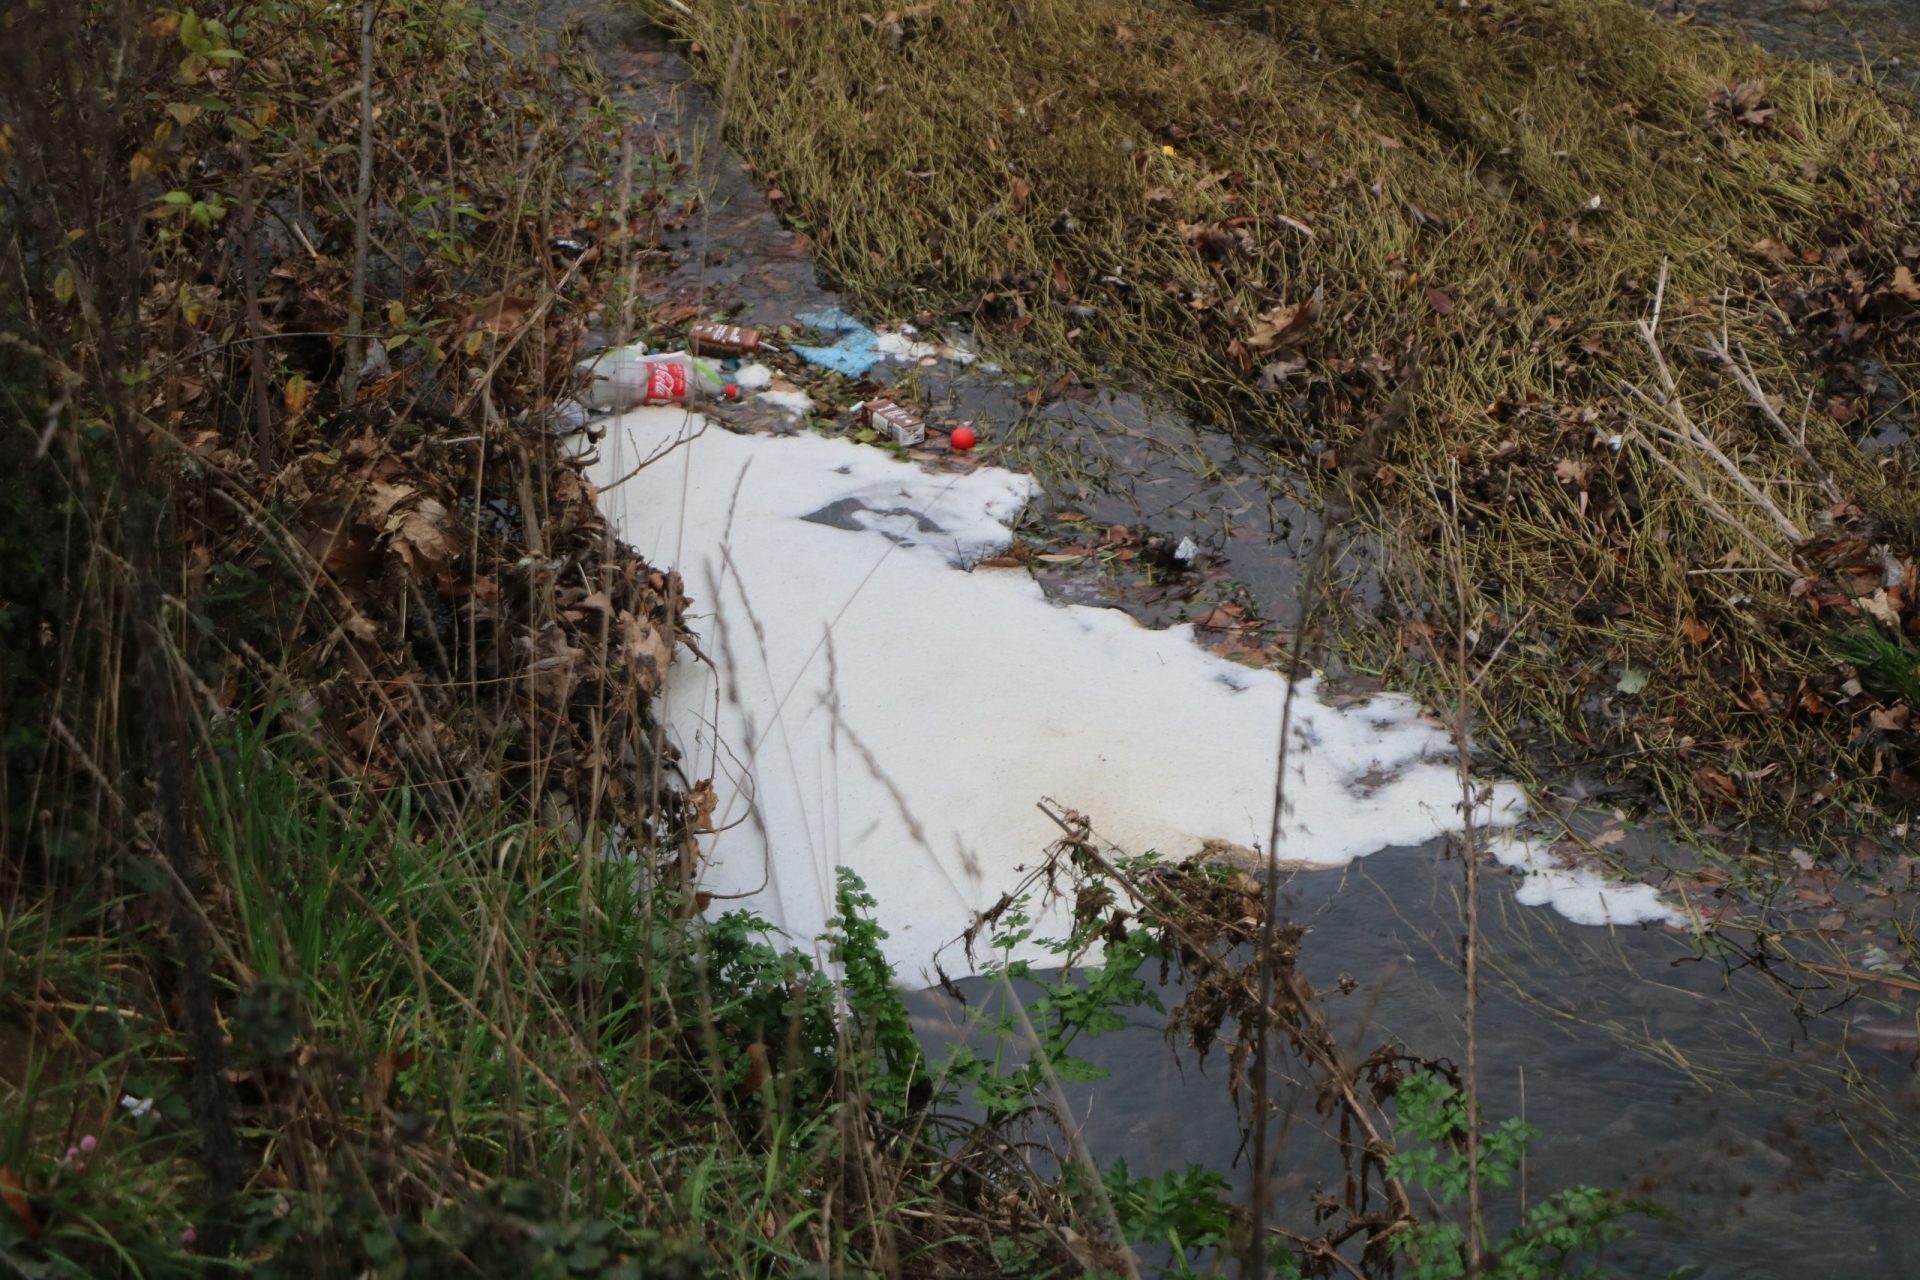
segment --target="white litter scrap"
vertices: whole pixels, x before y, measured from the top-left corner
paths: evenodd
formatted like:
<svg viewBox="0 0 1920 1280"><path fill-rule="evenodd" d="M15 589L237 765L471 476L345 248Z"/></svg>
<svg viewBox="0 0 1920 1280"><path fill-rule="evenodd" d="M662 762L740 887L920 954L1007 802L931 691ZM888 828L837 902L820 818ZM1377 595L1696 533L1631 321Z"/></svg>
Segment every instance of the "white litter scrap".
<svg viewBox="0 0 1920 1280"><path fill-rule="evenodd" d="M751 362L740 365L733 373L732 379L742 392L755 392L764 390L771 386L774 376L773 370L763 363Z"/></svg>
<svg viewBox="0 0 1920 1280"><path fill-rule="evenodd" d="M916 362L932 357L963 365L971 364L978 358L975 353L959 345L938 341L929 342L916 340L917 329L910 325L902 325L898 330L879 333L873 345L875 350L882 355L903 361Z"/></svg>
<svg viewBox="0 0 1920 1280"><path fill-rule="evenodd" d="M704 851L706 886L716 893L755 893L745 902L805 944L818 936L832 910L835 865L852 866L879 900L888 953L906 980L1032 867L1059 832L1035 806L1044 797L1091 816L1099 835L1126 850L1185 857L1209 841L1266 845L1284 680L1208 654L1185 627L1151 631L1116 610L1055 605L1020 568L969 568L1007 546L1011 522L1035 489L1030 478L993 467L939 474L843 439L736 435L677 409L647 409L613 420L594 475L607 484L650 456L658 459L602 498L622 536L652 562L680 567L696 605L688 620L715 666L682 657L664 690L688 780L712 776L721 800ZM1460 787L1447 734L1394 695L1337 708L1320 703L1313 679L1296 691L1281 858L1330 867L1388 847L1419 844L1457 826ZM1519 789L1502 783L1477 821L1485 830L1512 827L1526 812ZM956 948L941 960L950 973L969 967Z"/></svg>

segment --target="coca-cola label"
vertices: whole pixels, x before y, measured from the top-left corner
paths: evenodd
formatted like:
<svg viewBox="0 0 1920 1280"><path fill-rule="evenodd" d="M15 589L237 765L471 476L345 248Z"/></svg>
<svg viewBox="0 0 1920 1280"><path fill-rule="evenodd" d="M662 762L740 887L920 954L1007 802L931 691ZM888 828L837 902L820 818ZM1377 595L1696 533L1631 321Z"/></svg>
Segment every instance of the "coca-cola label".
<svg viewBox="0 0 1920 1280"><path fill-rule="evenodd" d="M669 361L649 365L647 382L643 403L648 404L671 403L682 403L686 400L688 371L684 366Z"/></svg>

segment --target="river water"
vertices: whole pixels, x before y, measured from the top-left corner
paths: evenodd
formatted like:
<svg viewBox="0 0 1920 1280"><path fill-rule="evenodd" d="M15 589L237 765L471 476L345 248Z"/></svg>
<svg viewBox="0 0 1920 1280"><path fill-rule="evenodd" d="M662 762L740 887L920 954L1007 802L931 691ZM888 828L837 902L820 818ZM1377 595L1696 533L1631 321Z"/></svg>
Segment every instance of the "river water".
<svg viewBox="0 0 1920 1280"><path fill-rule="evenodd" d="M1645 1223L1608 1257L1620 1275L1658 1275L1687 1262L1709 1277L1920 1276L1912 1197L1920 1187L1920 1089L1913 1045L1896 1035L1864 1040L1854 1022L1865 1014L1884 1026L1914 1025L1913 993L1889 982L1864 986L1704 950L1685 930L1583 927L1517 904L1498 876L1483 889L1483 986L1477 1029L1489 1115L1522 1115L1541 1130L1526 1172L1531 1197L1577 1181L1653 1197L1675 1216ZM1000 462L1032 472L1041 487L1028 517L1037 525L1123 526L1168 544L1191 536L1265 617L1287 624L1303 561L1322 534L1278 460L1130 393L1102 388L1055 400L1042 413L1015 413L1007 381L930 364L922 397L1019 423ZM1320 990L1349 989L1331 1007L1345 1047L1359 1055L1390 1039L1429 1055L1460 1057L1459 866L1440 841L1378 852L1341 870L1293 873L1286 888L1289 917L1309 926L1302 964ZM658 37L601 19L592 36L641 127L690 161L705 198L700 215L662 230L680 265L655 284L658 295L695 305L736 307L739 322L776 326L833 301L814 282L803 242L780 224L719 137L717 108ZM1102 1160L1125 1156L1136 1176L1195 1161L1245 1177L1241 1128L1225 1093L1226 1064L1167 1047L1158 1019L1142 1010L1132 1024L1087 1046L1112 1076L1068 1090L1087 1145ZM1894 84L1905 82L1920 44L1920 5L1904 0L1740 4L1702 3L1697 21L1733 22L1767 45L1810 56L1869 63ZM1037 564L1042 583L1057 600L1122 607L1149 624L1164 623L1188 600L1179 581L1144 584L1065 562ZM1301 1132L1282 1155L1281 1213L1305 1225L1309 1192L1336 1173L1321 1161L1327 1145ZM915 999L929 1041L965 1036L962 1011L952 997L930 990ZM1631 862L1687 861L1686 850L1662 831L1641 829L1616 849ZM1374 589L1363 550L1355 550L1341 587L1363 604ZM960 984L976 1005L987 995L979 978Z"/></svg>

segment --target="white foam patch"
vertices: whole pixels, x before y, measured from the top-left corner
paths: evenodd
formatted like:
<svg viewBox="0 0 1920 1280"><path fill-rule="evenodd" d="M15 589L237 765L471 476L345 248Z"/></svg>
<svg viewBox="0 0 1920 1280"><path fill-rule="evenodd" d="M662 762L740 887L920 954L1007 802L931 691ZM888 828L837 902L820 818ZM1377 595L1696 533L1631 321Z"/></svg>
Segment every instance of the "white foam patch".
<svg viewBox="0 0 1920 1280"><path fill-rule="evenodd" d="M612 421L595 476L607 480L656 459L602 499L620 534L652 562L679 566L696 602L688 620L718 671L681 654L667 685L668 715L689 781L713 775L721 800L706 848L705 886L720 895L757 891L746 903L804 942L818 935L831 911L835 864L852 866L879 900L889 955L906 979L1033 866L1059 831L1035 806L1044 797L1092 816L1099 835L1125 849L1185 857L1209 839L1265 845L1284 680L1213 656L1194 643L1190 627L1146 630L1120 611L1055 605L1022 569L961 569L1007 545L1010 522L1034 490L1030 478L994 468L937 474L843 439L736 435L677 409L645 409ZM1321 704L1309 679L1296 696L1281 858L1329 867L1390 846L1418 844L1456 826L1460 789L1446 733L1396 695L1338 708ZM1526 811L1518 788L1499 784L1482 825L1511 827ZM955 949L942 958L949 973L968 967Z"/></svg>
<svg viewBox="0 0 1920 1280"><path fill-rule="evenodd" d="M1520 905L1550 906L1574 923L1592 926L1623 926L1651 923L1682 925L1682 916L1669 906L1654 887L1644 883L1613 880L1591 867L1565 864L1545 843L1511 831L1496 833L1488 842L1489 850L1501 864L1522 871L1523 878L1515 896Z"/></svg>
<svg viewBox="0 0 1920 1280"><path fill-rule="evenodd" d="M795 389L788 390L771 390L759 392L755 398L771 405L790 415L803 416L813 408L813 400L803 391Z"/></svg>

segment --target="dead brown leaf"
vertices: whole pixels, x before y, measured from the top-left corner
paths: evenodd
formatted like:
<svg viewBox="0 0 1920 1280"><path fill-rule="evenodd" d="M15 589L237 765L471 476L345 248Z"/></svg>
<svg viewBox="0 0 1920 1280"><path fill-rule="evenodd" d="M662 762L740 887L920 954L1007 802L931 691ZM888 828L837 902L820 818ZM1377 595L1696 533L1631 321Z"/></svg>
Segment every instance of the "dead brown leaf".
<svg viewBox="0 0 1920 1280"><path fill-rule="evenodd" d="M1245 343L1252 351L1289 350L1295 348L1307 338L1317 326L1324 309L1325 290L1323 285L1316 288L1308 300L1302 303L1278 305L1259 315Z"/></svg>
<svg viewBox="0 0 1920 1280"><path fill-rule="evenodd" d="M457 546L447 529L449 514L443 505L431 497L422 497L418 502L389 520L388 529L392 535L392 544L410 570L418 574L445 571L457 554Z"/></svg>
<svg viewBox="0 0 1920 1280"><path fill-rule="evenodd" d="M651 695L660 689L671 660L671 647L658 628L627 611L622 611L618 620L623 661L634 671L644 691Z"/></svg>
<svg viewBox="0 0 1920 1280"><path fill-rule="evenodd" d="M1732 801L1738 797L1738 785L1733 777L1721 770L1709 765L1702 765L1694 771L1694 780L1701 789L1712 797L1725 801Z"/></svg>
<svg viewBox="0 0 1920 1280"><path fill-rule="evenodd" d="M510 334L524 324L534 305L531 299L504 294L500 294L484 300L476 306L469 319L469 328L483 330L499 335Z"/></svg>
<svg viewBox="0 0 1920 1280"><path fill-rule="evenodd" d="M1297 355L1289 355L1263 366L1257 381L1260 390L1269 392L1278 391L1282 383L1306 371L1307 365L1305 358Z"/></svg>
<svg viewBox="0 0 1920 1280"><path fill-rule="evenodd" d="M710 833L715 830L712 819L717 803L717 794L710 778L697 781L688 792L686 799L692 814L692 825L695 832Z"/></svg>

